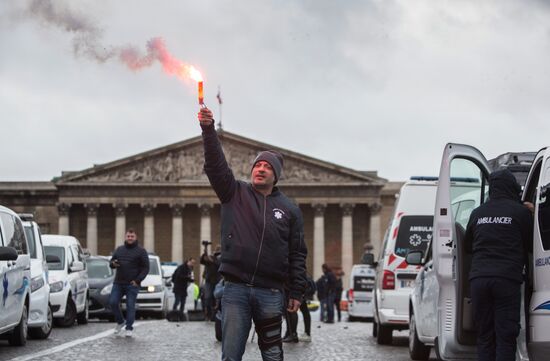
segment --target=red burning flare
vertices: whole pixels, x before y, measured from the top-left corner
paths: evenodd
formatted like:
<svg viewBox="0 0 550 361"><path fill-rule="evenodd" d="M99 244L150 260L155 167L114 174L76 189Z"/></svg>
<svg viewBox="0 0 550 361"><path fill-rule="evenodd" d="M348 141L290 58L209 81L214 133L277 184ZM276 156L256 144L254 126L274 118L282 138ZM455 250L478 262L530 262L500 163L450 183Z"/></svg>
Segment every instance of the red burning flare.
<svg viewBox="0 0 550 361"><path fill-rule="evenodd" d="M200 106L204 106L203 76L194 66L185 63L173 56L167 49L161 38L153 38L147 42L147 55L141 56L135 48L129 47L121 50L120 55L120 59L131 69L136 71L152 65L155 61L159 61L167 74L173 75L184 81L191 79L197 82L198 86L198 98Z"/></svg>

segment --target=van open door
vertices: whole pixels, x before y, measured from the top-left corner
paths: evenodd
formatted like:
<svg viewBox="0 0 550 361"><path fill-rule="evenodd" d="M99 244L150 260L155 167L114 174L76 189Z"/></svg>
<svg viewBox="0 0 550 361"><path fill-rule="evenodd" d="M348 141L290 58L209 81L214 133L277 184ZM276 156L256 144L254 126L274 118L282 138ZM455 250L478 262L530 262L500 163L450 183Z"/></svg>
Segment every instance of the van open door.
<svg viewBox="0 0 550 361"><path fill-rule="evenodd" d="M529 270L529 282L526 288L527 295L526 300L529 304L529 310L527 340L530 360L547 360L550 353L550 147L541 149L535 158L527 179L523 195L523 200L535 204L533 239L533 250Z"/></svg>
<svg viewBox="0 0 550 361"><path fill-rule="evenodd" d="M441 163L434 215L433 240L433 263L439 285L438 306L438 336L435 343L436 352L443 359L469 358L475 355L476 334L474 328L468 277L471 261L471 255L466 254L463 243L464 234L471 212L485 201L488 195L488 179L490 168L486 159L480 151L471 146L449 143L445 147Z"/></svg>

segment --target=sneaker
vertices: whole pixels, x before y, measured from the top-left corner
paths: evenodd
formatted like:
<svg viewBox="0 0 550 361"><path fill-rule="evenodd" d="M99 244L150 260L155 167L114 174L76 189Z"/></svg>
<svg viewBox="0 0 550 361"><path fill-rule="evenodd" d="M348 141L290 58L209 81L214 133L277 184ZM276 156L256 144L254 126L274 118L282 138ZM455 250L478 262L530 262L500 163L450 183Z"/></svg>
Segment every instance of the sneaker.
<svg viewBox="0 0 550 361"><path fill-rule="evenodd" d="M306 333L304 333L300 335L299 340L299 341L306 342L311 342L311 336Z"/></svg>
<svg viewBox="0 0 550 361"><path fill-rule="evenodd" d="M125 330L125 337L128 338L134 337L133 336L133 330L127 330L129 329Z"/></svg>
<svg viewBox="0 0 550 361"><path fill-rule="evenodd" d="M114 331L114 335L119 335L121 331L125 325L124 323L120 324L116 324L118 325L116 326Z"/></svg>
<svg viewBox="0 0 550 361"><path fill-rule="evenodd" d="M287 335L287 336L283 338L282 342L289 343L295 343L299 342L298 336L295 334L291 335Z"/></svg>

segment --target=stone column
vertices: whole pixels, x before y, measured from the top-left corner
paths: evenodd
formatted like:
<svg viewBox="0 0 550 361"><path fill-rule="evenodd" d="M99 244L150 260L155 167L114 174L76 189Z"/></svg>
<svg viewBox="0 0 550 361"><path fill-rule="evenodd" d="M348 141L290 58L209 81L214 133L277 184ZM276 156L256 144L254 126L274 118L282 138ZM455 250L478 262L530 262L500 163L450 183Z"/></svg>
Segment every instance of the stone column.
<svg viewBox="0 0 550 361"><path fill-rule="evenodd" d="M200 246L201 252L200 250L201 255L203 251L202 240L211 240L211 224L210 211L213 205L209 204L200 204L201 217L200 230L200 238L199 242L201 242ZM202 275L204 271L204 267L202 264L200 267L199 282Z"/></svg>
<svg viewBox="0 0 550 361"><path fill-rule="evenodd" d="M86 240L88 252L92 255L97 255L98 249L98 225L97 218L98 204L84 204L87 211L87 223Z"/></svg>
<svg viewBox="0 0 550 361"><path fill-rule="evenodd" d="M341 204L342 212L342 234L341 239L342 245L341 249L342 263L342 269L345 273L345 274L342 280L344 285L349 285L349 276L353 263L353 212L354 204Z"/></svg>
<svg viewBox="0 0 550 361"><path fill-rule="evenodd" d="M115 248L124 244L126 229L126 212L127 204L118 203L114 205L116 218L115 221Z"/></svg>
<svg viewBox="0 0 550 361"><path fill-rule="evenodd" d="M63 235L69 235L69 218L70 204L64 203L60 203L57 205L59 218L58 221L58 234Z"/></svg>
<svg viewBox="0 0 550 361"><path fill-rule="evenodd" d="M379 253L381 250L383 239L381 228L381 217L380 212L382 208L378 202L373 204L369 205L370 217L370 234L369 236L371 244L373 248L372 252L377 260L380 255Z"/></svg>
<svg viewBox="0 0 550 361"><path fill-rule="evenodd" d="M171 208L172 210L172 241L171 260L174 262L182 263L183 259L183 224L182 211L185 205L177 204L172 204Z"/></svg>
<svg viewBox="0 0 550 361"><path fill-rule="evenodd" d="M322 276L322 266L325 262L325 247L324 224L324 213L326 208L326 204L314 204L314 214L313 237L313 269L312 273L315 280Z"/></svg>
<svg viewBox="0 0 550 361"><path fill-rule="evenodd" d="M154 209L156 205L152 204L146 204L142 205L144 213L144 233L143 237L144 241L144 246L147 252L155 252L155 241L154 236L155 232L154 227Z"/></svg>

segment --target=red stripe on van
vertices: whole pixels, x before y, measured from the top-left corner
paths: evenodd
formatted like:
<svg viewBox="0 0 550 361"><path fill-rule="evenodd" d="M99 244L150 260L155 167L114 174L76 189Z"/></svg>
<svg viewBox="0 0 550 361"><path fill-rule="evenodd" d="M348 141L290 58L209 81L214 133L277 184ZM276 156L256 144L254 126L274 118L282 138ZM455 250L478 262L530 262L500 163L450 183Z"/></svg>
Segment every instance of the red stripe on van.
<svg viewBox="0 0 550 361"><path fill-rule="evenodd" d="M405 259L397 268L398 269L402 269L407 268L408 265Z"/></svg>
<svg viewBox="0 0 550 361"><path fill-rule="evenodd" d="M396 258L396 257L393 253L391 254L390 254L388 262L388 266L392 264L392 263Z"/></svg>

